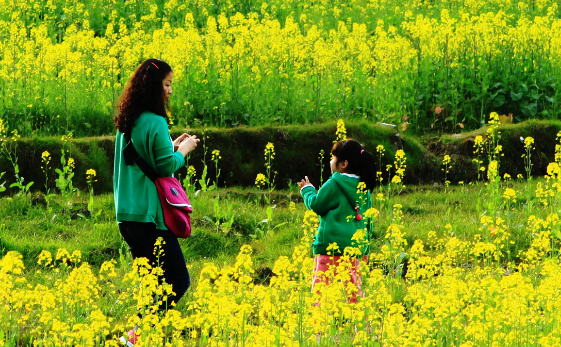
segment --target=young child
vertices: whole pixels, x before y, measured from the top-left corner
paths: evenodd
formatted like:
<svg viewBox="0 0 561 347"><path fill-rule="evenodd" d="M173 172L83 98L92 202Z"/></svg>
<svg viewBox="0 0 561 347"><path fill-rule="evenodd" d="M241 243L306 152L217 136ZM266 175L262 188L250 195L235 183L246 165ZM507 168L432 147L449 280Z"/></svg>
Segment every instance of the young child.
<svg viewBox="0 0 561 347"><path fill-rule="evenodd" d="M361 295L360 258L369 255L369 232L370 226L362 214L372 207L370 192L374 189L375 175L375 159L371 153L365 151L360 143L354 140L336 142L331 151L332 157L330 164L332 175L325 183L317 193L307 176L299 184L306 208L313 211L319 215L319 225L315 239L312 245L315 258L315 266L312 287L312 292L315 284L321 282L329 284L329 278L321 275L329 270L329 265L337 266L347 247L352 247L354 251L359 250L360 254L353 254L350 272L350 281L358 288L358 295ZM358 240L353 240L353 236L360 229L367 230ZM349 297L349 302L356 303L356 292ZM338 249L329 246L334 243L338 244ZM359 186L359 182L364 182L362 191Z"/></svg>

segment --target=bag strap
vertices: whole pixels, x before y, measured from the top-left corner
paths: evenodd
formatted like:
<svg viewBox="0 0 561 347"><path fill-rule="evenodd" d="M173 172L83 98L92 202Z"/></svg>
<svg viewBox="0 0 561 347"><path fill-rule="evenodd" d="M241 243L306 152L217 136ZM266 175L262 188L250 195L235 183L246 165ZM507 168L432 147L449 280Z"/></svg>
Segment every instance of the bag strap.
<svg viewBox="0 0 561 347"><path fill-rule="evenodd" d="M125 137L127 144L123 150L124 159L127 166L133 165L136 163L140 169L149 179L155 183L156 179L160 177L156 171L139 155L135 148L129 135L125 135Z"/></svg>

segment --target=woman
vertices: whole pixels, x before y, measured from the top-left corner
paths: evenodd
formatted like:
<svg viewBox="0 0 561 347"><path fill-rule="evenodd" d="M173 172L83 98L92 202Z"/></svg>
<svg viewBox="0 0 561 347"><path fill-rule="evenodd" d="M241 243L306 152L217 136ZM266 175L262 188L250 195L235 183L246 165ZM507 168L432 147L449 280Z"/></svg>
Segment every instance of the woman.
<svg viewBox="0 0 561 347"><path fill-rule="evenodd" d="M120 232L129 246L133 258L144 257L148 258L152 264L162 264L164 280L172 286L175 295L169 296L160 307L161 312L171 306L173 302L177 303L190 285L190 279L183 254L176 236L165 226L161 205L155 185L141 170L136 164L126 165L123 150L130 140L138 153L159 175L168 177L185 165L185 156L195 149L199 141L196 137L183 134L172 143L168 128L167 103L172 93L173 74L170 65L160 60L149 58L138 67L121 95L118 114L114 119L117 130L114 169L114 195L117 219ZM158 237L163 238L163 255L158 260L154 254L154 245Z"/></svg>

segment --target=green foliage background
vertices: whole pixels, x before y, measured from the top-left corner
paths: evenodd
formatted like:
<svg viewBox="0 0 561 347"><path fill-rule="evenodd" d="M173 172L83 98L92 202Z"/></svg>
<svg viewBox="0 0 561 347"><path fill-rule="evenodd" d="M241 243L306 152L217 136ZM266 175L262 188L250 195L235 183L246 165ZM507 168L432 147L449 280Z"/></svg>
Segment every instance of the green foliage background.
<svg viewBox="0 0 561 347"><path fill-rule="evenodd" d="M480 128L491 111L506 115L512 112L515 122L530 119L559 119L558 86L560 75L560 14L557 1L425 1L417 0L395 1L360 0L346 1L264 1L198 0L185 3L174 0L119 1L115 0L41 0L33 2L4 1L0 10L0 117L24 136L74 133L75 137L113 134L112 118L119 95L134 70L142 60L153 56L171 62L176 77L174 95L170 101L173 122L181 126L211 126L308 124L330 121L339 118L409 124L412 132L458 132Z"/></svg>

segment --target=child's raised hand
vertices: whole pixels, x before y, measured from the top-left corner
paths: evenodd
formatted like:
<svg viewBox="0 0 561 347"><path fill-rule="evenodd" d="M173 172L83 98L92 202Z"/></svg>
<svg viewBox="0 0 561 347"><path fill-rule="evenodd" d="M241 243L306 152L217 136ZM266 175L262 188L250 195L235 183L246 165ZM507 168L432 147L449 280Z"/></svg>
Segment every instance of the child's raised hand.
<svg viewBox="0 0 561 347"><path fill-rule="evenodd" d="M310 182L308 176L305 176L305 179L302 179L299 184L299 188L301 189L306 186L311 185L309 186L313 186Z"/></svg>

